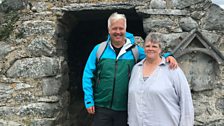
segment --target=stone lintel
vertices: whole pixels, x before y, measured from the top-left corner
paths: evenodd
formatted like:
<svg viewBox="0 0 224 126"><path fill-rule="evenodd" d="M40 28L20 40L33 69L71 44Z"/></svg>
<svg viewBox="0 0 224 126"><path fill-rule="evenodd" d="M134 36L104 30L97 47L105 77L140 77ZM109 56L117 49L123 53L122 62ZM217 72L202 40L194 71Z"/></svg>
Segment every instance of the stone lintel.
<svg viewBox="0 0 224 126"><path fill-rule="evenodd" d="M137 11L139 14L144 16L149 15L168 15L183 16L190 15L190 12L189 12L185 10L181 10L167 9L144 9L140 10L137 10Z"/></svg>
<svg viewBox="0 0 224 126"><path fill-rule="evenodd" d="M68 5L70 6L65 6L62 8L61 9L61 10L66 11L79 11L94 10L110 10L125 9L130 9L135 7L135 6L129 3L125 2L121 3L89 3L73 4Z"/></svg>

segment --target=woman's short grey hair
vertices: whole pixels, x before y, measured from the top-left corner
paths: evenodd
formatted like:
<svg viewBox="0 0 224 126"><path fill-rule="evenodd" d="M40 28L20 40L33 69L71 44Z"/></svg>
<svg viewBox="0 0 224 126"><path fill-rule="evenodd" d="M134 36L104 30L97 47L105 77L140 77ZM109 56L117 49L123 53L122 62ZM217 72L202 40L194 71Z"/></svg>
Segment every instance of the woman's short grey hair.
<svg viewBox="0 0 224 126"><path fill-rule="evenodd" d="M159 44L159 47L162 48L161 42L160 41L158 37L158 34L154 33L149 33L146 37L144 43L145 46L145 43L150 41L151 42L157 44Z"/></svg>
<svg viewBox="0 0 224 126"><path fill-rule="evenodd" d="M125 21L125 26L124 26L126 30L127 25L126 18L127 17L123 14L120 14L116 12L112 14L111 15L108 19L108 30L110 28L112 20L116 20L115 21L122 19Z"/></svg>

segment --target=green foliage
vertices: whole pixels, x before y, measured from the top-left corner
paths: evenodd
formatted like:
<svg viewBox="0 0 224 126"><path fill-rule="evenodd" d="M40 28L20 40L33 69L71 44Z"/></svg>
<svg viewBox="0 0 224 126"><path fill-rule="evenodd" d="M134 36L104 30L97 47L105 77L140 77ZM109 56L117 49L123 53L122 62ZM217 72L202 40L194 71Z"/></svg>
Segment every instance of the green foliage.
<svg viewBox="0 0 224 126"><path fill-rule="evenodd" d="M19 18L18 13L16 12L9 12L4 15L4 20L1 24L0 29L0 40L4 40L9 37L9 36L13 30L14 26L14 25Z"/></svg>

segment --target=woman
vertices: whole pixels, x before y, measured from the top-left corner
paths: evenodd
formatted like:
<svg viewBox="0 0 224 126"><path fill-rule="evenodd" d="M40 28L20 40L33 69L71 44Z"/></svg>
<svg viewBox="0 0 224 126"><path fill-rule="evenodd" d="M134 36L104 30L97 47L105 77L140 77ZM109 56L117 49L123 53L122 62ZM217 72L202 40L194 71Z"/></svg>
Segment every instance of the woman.
<svg viewBox="0 0 224 126"><path fill-rule="evenodd" d="M155 35L150 34L145 38L144 50L147 57L134 66L129 84L128 109L128 122L129 126L193 126L194 118L194 113L192 101L191 94L188 83L184 74L180 68L172 70L170 69L164 58L160 57L160 54L162 50L160 42L155 39Z"/></svg>

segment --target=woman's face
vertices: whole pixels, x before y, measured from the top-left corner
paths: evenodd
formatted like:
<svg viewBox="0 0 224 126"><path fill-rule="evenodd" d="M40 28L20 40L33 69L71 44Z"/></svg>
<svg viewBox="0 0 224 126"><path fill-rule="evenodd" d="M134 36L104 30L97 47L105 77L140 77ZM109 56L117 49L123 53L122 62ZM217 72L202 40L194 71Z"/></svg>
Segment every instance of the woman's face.
<svg viewBox="0 0 224 126"><path fill-rule="evenodd" d="M151 59L155 59L160 57L160 55L161 51L162 51L160 46L159 43L153 43L150 41L146 42L145 42L144 46L144 50L146 55L146 58Z"/></svg>

